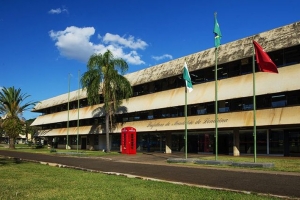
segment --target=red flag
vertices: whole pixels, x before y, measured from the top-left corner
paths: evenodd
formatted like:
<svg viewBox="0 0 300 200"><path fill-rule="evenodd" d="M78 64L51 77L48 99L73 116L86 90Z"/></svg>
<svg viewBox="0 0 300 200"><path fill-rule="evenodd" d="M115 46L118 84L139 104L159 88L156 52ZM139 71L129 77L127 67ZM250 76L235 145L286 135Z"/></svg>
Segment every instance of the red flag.
<svg viewBox="0 0 300 200"><path fill-rule="evenodd" d="M253 41L254 46L255 50L257 65L258 63L259 69L260 71L265 72L278 73L277 67L268 55L260 45L255 41Z"/></svg>

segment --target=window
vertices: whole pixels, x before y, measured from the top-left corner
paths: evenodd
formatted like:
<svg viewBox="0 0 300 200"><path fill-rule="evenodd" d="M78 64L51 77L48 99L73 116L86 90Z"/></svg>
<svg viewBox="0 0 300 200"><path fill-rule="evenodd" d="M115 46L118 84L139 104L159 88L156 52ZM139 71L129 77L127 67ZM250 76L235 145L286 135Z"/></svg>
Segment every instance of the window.
<svg viewBox="0 0 300 200"><path fill-rule="evenodd" d="M230 110L233 111L241 111L242 109L243 102L242 99L231 99L233 100L229 100L230 104Z"/></svg>
<svg viewBox="0 0 300 200"><path fill-rule="evenodd" d="M203 107L204 108L201 108L197 109L197 114L199 115L206 114L207 113L207 109Z"/></svg>
<svg viewBox="0 0 300 200"><path fill-rule="evenodd" d="M295 64L300 62L300 52L299 48L298 48L290 47L292 48L284 49L284 51L285 65L290 65Z"/></svg>
<svg viewBox="0 0 300 200"><path fill-rule="evenodd" d="M225 66L224 66L219 69L218 70L218 79L223 79L228 78L228 68Z"/></svg>
<svg viewBox="0 0 300 200"><path fill-rule="evenodd" d="M167 108L165 109L163 109L162 112L162 116L163 118L167 118L171 116L170 113L169 109Z"/></svg>
<svg viewBox="0 0 300 200"><path fill-rule="evenodd" d="M276 96L272 96L272 107L282 107L286 106L287 102L286 97L285 95L274 95Z"/></svg>
<svg viewBox="0 0 300 200"><path fill-rule="evenodd" d="M300 103L300 98L299 91L292 91L294 92L290 92L287 96L287 105L299 105Z"/></svg>
<svg viewBox="0 0 300 200"><path fill-rule="evenodd" d="M178 107L175 107L171 108L171 117L178 117L179 111Z"/></svg>
<svg viewBox="0 0 300 200"><path fill-rule="evenodd" d="M153 113L155 119L157 119L161 118L162 115L162 111L160 110L154 110Z"/></svg>
<svg viewBox="0 0 300 200"><path fill-rule="evenodd" d="M250 63L246 65L242 65L241 68L241 74L243 75L253 73L253 68L251 64Z"/></svg>
<svg viewBox="0 0 300 200"><path fill-rule="evenodd" d="M230 111L229 106L229 102L227 101L221 101L217 104L219 104L219 112L221 113L225 112L229 112Z"/></svg>
<svg viewBox="0 0 300 200"><path fill-rule="evenodd" d="M232 77L239 76L240 74L240 64L237 62L231 62L233 63L229 63L228 66L228 77Z"/></svg>
<svg viewBox="0 0 300 200"><path fill-rule="evenodd" d="M207 113L210 114L214 113L215 111L215 104L213 103L208 103L206 109L207 109Z"/></svg>
<svg viewBox="0 0 300 200"><path fill-rule="evenodd" d="M270 106L270 96L268 95L259 95L261 96L256 96L256 105L257 109L269 108Z"/></svg>
<svg viewBox="0 0 300 200"><path fill-rule="evenodd" d="M245 98L243 99L242 110L253 110L253 98L249 97L247 98Z"/></svg>
<svg viewBox="0 0 300 200"><path fill-rule="evenodd" d="M147 119L148 117L149 121L150 119L154 119L154 116L152 115L148 115Z"/></svg>

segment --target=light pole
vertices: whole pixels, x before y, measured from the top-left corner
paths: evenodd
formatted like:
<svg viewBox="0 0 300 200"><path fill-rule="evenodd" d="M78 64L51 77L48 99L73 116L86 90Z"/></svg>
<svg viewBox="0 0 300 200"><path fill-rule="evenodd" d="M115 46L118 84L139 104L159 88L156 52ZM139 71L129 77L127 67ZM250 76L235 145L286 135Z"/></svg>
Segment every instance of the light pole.
<svg viewBox="0 0 300 200"><path fill-rule="evenodd" d="M68 96L67 111L68 109L67 114L67 142L66 149L69 149L69 106L70 92L70 75L69 73L68 80Z"/></svg>

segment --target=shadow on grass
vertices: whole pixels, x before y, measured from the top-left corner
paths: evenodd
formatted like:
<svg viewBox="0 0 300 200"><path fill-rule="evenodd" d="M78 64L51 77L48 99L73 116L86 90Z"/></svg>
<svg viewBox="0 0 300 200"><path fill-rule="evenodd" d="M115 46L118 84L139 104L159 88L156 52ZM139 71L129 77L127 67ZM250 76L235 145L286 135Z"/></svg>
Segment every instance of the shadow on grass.
<svg viewBox="0 0 300 200"><path fill-rule="evenodd" d="M19 158L14 158L0 157L0 167L4 165L17 164L21 164L22 162L23 161Z"/></svg>

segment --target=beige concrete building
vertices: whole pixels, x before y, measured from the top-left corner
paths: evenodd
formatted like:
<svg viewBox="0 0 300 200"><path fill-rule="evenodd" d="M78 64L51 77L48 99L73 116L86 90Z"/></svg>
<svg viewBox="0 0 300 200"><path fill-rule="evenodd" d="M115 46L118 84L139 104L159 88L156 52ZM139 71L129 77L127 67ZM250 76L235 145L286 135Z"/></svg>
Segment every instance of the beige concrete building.
<svg viewBox="0 0 300 200"><path fill-rule="evenodd" d="M279 28L221 45L219 49L218 62L218 153L222 154L252 154L254 145L253 132L253 105L252 40L258 41L278 67L279 74L259 72L256 66L257 138L257 154L276 154L288 156L300 156L300 31L300 21ZM125 75L133 86L134 96L127 102L123 102L122 109L117 116L117 127L110 132L111 150L118 150L120 145L120 131L122 127L131 126L137 128L137 151L159 151L169 153L176 151L183 151L185 126L184 127L185 84L182 78L183 63L186 59L192 80L194 91L188 94L188 153L213 153L215 141L215 78L214 74L215 64L215 47L206 50L132 73ZM80 149L105 149L104 117L101 108L103 104L88 107L85 90L70 92L69 104L70 110L67 110L68 100L68 93L45 100L36 105L33 111L43 113L33 122L32 126L39 126L43 129L37 134L50 142L54 139L58 142L58 148L65 148L66 142L69 141L70 148L77 148L77 135ZM79 129L77 129L77 122L79 118ZM66 124L69 118L69 128ZM78 111L78 98L80 106Z"/></svg>

